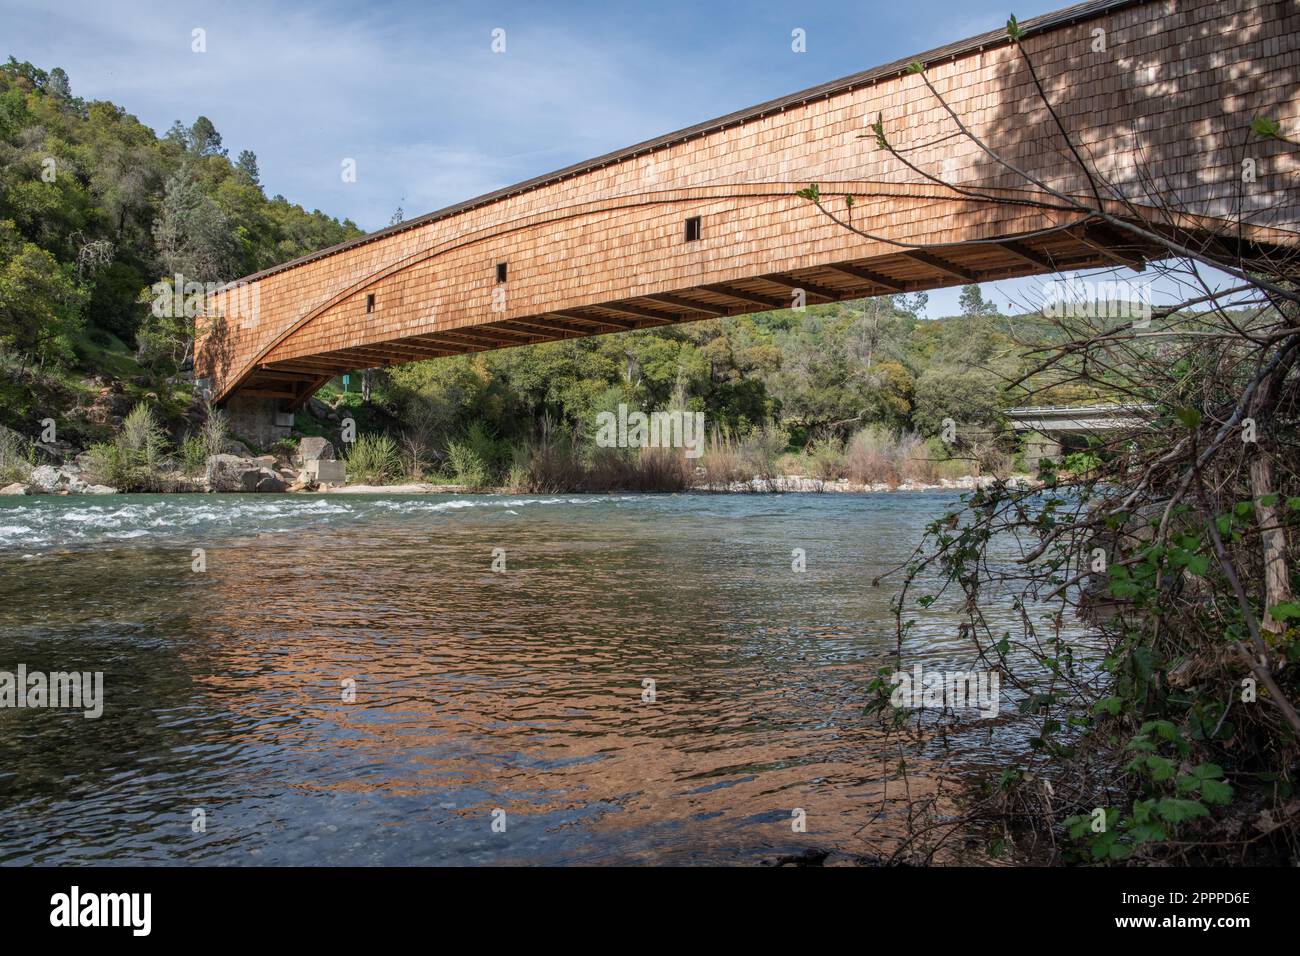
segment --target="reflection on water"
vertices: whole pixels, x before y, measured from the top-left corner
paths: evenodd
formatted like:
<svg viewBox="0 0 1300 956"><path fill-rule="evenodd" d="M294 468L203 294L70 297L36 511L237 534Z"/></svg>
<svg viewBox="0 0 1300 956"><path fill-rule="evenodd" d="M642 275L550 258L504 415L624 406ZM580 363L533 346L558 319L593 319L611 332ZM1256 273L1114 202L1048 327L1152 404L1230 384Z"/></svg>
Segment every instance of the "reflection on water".
<svg viewBox="0 0 1300 956"><path fill-rule="evenodd" d="M903 494L871 496L388 497L218 496L10 499L0 507L0 668L104 671L106 711L99 721L60 711L0 710L0 861L320 864L750 862L815 848L870 855L891 850L900 835L901 782L886 783L897 757L862 713L867 685L894 645L889 587L871 588L872 577L902 562L947 497ZM934 659L969 663L945 609L919 613L917 639ZM793 808L807 810L807 834L790 829ZM807 572L791 571L793 548L806 549ZM193 547L206 550L206 573L191 570ZM505 549L506 573L490 570L495 548ZM202 808L207 830L194 833L192 811ZM645 679L655 681L656 701L642 701ZM505 833L491 829L497 808L505 811ZM347 680L355 680L355 702L343 700Z"/></svg>

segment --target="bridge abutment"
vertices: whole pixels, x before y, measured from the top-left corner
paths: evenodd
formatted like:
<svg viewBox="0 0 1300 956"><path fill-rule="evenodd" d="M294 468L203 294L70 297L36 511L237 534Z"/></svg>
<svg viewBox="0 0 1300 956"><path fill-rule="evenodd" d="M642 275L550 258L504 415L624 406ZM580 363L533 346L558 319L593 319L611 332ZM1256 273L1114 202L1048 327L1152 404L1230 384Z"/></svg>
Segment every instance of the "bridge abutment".
<svg viewBox="0 0 1300 956"><path fill-rule="evenodd" d="M1036 474L1042 459L1047 458L1059 464L1062 450L1062 446L1060 442L1048 435L1038 432L1029 432L1025 438L1023 448L1023 456L1026 470L1032 474Z"/></svg>
<svg viewBox="0 0 1300 956"><path fill-rule="evenodd" d="M294 413L284 409L285 401L279 398L244 394L237 392L224 404L231 431L234 436L260 450L265 450L279 440L291 436L294 420Z"/></svg>

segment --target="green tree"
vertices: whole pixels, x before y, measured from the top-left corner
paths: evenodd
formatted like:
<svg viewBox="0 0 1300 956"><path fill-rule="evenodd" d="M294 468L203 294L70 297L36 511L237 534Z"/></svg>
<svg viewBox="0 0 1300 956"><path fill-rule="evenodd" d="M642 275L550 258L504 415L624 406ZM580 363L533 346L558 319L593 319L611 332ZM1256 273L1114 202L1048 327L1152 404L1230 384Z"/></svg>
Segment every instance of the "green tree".
<svg viewBox="0 0 1300 956"><path fill-rule="evenodd" d="M81 309L86 300L86 290L77 283L72 266L59 264L50 253L23 239L11 221L0 221L0 348L17 351L34 357L43 363L66 364L73 359L73 339L81 324Z"/></svg>

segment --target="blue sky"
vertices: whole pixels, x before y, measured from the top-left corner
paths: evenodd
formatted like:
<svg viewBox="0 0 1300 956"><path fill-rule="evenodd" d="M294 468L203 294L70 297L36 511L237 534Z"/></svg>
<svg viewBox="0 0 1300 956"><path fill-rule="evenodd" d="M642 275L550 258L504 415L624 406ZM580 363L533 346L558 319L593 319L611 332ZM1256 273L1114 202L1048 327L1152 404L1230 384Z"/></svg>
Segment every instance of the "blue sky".
<svg viewBox="0 0 1300 956"><path fill-rule="evenodd" d="M1001 26L1012 11L1022 20L1070 4L1064 0L908 0L904 2L719 2L715 0L540 3L322 2L119 3L72 0L50 4L0 0L0 54L68 71L75 95L117 102L161 133L177 118L188 124L200 113L213 120L232 156L245 147L256 151L266 192L354 221L367 231L383 227L399 205L407 218L621 147L750 105ZM956 290L932 292L932 315L955 311ZM339 170L344 157L357 160L357 182L342 183ZM806 30L807 53L791 52L791 30ZM207 53L192 52L192 30L206 30ZM505 30L506 52L492 53L492 30Z"/></svg>

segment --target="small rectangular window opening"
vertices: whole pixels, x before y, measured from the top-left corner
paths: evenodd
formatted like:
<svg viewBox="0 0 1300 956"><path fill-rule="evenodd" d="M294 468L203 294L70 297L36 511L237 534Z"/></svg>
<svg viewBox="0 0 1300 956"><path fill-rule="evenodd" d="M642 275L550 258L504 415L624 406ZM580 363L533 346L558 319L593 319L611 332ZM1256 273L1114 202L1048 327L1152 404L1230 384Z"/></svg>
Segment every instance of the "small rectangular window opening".
<svg viewBox="0 0 1300 956"><path fill-rule="evenodd" d="M701 237L701 217L693 217L687 218L685 222L685 240L688 242L698 241Z"/></svg>
<svg viewBox="0 0 1300 956"><path fill-rule="evenodd" d="M375 294L367 294L366 299L366 313L371 313L374 311L375 301Z"/></svg>
<svg viewBox="0 0 1300 956"><path fill-rule="evenodd" d="M496 281L498 284L507 282L507 276L508 264L505 262L496 263Z"/></svg>

